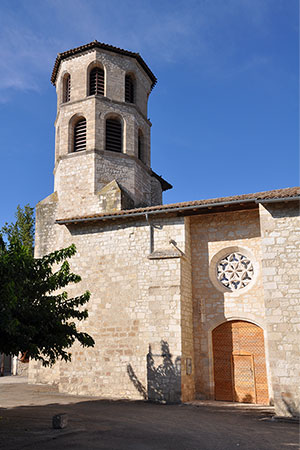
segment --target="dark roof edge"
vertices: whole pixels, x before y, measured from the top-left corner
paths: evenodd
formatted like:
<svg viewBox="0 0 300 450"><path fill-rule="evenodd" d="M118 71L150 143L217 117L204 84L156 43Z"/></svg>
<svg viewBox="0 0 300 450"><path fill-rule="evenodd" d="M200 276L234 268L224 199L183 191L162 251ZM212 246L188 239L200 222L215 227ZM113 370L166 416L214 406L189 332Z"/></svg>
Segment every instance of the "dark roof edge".
<svg viewBox="0 0 300 450"><path fill-rule="evenodd" d="M99 42L95 39L93 42L71 49L62 53L58 53L55 61L54 66L51 77L51 84L55 85L57 73L59 68L60 62L70 56L89 50L93 48L98 48L120 54L122 55L131 57L136 59L145 72L149 77L152 82L151 91L157 83L157 79L151 70L143 59L140 54L126 50L107 44Z"/></svg>
<svg viewBox="0 0 300 450"><path fill-rule="evenodd" d="M254 207L260 204L276 202L283 202L296 201L300 202L299 187L287 188L280 190L260 192L255 194L245 194L241 196L232 197L216 199L211 199L202 203L191 202L166 205L160 205L142 208L138 208L130 210L123 210L118 213L107 214L103 213L99 215L66 219L60 219L56 220L56 224L68 224L72 223L122 219L132 217L139 217L155 215L161 215L175 212L194 211L206 209L210 210L216 207L235 205L241 205L241 207L246 203ZM285 194L280 198L280 193ZM291 193L289 196L288 192L289 190ZM275 196L270 198L271 194Z"/></svg>
<svg viewBox="0 0 300 450"><path fill-rule="evenodd" d="M254 201L259 204L260 203L270 203L279 202L296 201L300 201L300 196L292 196L288 197L275 198L263 199L259 199L259 198Z"/></svg>
<svg viewBox="0 0 300 450"><path fill-rule="evenodd" d="M163 191L165 191L173 188L174 187L163 178L157 174L152 170L151 173L151 175L159 181L161 185Z"/></svg>
<svg viewBox="0 0 300 450"><path fill-rule="evenodd" d="M162 214L173 212L191 210L201 209L206 208L210 209L217 206L222 206L224 205L250 203L248 202L256 203L256 199L247 199L243 200L238 200L226 202L218 202L207 204L186 206L182 206L170 208L154 210L144 211L140 212L117 215L107 215L95 217L91 217L74 219L68 219L56 220L56 224L63 224L83 222L113 219L121 219L131 217L138 217Z"/></svg>

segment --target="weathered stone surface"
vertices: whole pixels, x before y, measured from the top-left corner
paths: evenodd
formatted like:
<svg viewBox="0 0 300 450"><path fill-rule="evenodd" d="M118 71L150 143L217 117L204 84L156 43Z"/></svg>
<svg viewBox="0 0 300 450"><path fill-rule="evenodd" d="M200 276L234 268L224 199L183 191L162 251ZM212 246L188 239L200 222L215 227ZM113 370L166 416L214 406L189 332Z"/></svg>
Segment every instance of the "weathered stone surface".
<svg viewBox="0 0 300 450"><path fill-rule="evenodd" d="M299 266L300 256L300 232L299 201L293 202L260 204L260 217L262 241L262 269L264 288L264 301L266 316L271 384L273 388L274 401L277 415L300 415L300 310L300 270Z"/></svg>
<svg viewBox="0 0 300 450"><path fill-rule="evenodd" d="M196 395L200 398L214 398L212 336L212 332L215 327L226 321L236 319L244 320L256 323L265 330L266 326L265 321L264 295L261 274L261 243L258 210L254 210L196 216L191 218L192 277L194 318L195 383ZM225 291L215 276L217 263L226 253L231 253L232 249L238 250L242 253L250 252L255 266L255 280L249 287L235 292Z"/></svg>
<svg viewBox="0 0 300 450"><path fill-rule="evenodd" d="M126 191L118 184L116 180L114 180L109 183L98 193L100 202L101 211L106 212L114 212L123 209L130 209L134 207L134 203L132 199Z"/></svg>

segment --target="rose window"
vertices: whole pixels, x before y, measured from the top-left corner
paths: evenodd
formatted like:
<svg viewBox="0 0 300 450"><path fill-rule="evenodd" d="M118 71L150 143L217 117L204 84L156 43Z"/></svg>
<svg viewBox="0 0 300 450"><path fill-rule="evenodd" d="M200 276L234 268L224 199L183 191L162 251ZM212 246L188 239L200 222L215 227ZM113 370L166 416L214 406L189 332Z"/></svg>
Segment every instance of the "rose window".
<svg viewBox="0 0 300 450"><path fill-rule="evenodd" d="M217 263L217 278L222 285L228 289L232 291L238 290L247 286L252 280L254 275L254 271L252 262L244 255L240 253L236 252L228 255Z"/></svg>

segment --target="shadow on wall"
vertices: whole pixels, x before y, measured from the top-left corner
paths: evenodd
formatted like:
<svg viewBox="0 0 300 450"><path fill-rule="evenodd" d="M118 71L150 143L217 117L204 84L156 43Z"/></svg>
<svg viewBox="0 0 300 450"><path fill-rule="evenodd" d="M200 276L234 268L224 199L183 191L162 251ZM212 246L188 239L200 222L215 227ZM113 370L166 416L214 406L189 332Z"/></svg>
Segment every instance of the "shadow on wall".
<svg viewBox="0 0 300 450"><path fill-rule="evenodd" d="M262 203L264 208L269 212L274 219L276 219L286 217L298 217L299 215L299 200L295 198L295 201L291 201L287 203L283 202L273 203L270 204Z"/></svg>
<svg viewBox="0 0 300 450"><path fill-rule="evenodd" d="M281 399L285 407L287 414L293 417L300 418L300 409L298 405L298 408L292 394L289 392L282 392L281 395Z"/></svg>
<svg viewBox="0 0 300 450"><path fill-rule="evenodd" d="M181 364L180 357L177 357L173 363L168 342L161 340L161 354L152 354L151 346L149 343L149 351L147 355L147 390L138 379L130 363L127 365L127 372L130 379L135 387L142 396L150 401L161 403L180 403L181 399Z"/></svg>

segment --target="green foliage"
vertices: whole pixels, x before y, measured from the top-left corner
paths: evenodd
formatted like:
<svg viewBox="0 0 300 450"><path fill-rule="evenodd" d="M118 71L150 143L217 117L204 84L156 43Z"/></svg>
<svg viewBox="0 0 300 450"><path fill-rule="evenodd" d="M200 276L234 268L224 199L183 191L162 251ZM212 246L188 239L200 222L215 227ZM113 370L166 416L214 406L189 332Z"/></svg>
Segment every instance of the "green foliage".
<svg viewBox="0 0 300 450"><path fill-rule="evenodd" d="M16 222L11 224L5 223L0 232L2 235L6 236L8 243L18 242L22 245L29 248L33 255L34 243L34 209L27 204L22 209L19 204L15 215L16 219Z"/></svg>
<svg viewBox="0 0 300 450"><path fill-rule="evenodd" d="M89 316L87 310L82 308L89 300L91 294L87 291L82 295L72 298L68 298L68 293L62 289L72 283L77 283L81 280L80 276L71 272L67 259L73 256L76 252L75 245L49 254L41 258L34 259L30 245L24 245L30 235L22 234L22 227L19 223L18 227L10 227L8 234L11 238L6 249L0 238L0 353L11 354L26 353L26 356L41 361L44 366L52 365L59 358L66 361L71 360L71 354L68 350L76 340L84 347L94 346L94 340L86 333L78 331L76 322L84 320ZM53 272L53 266L61 265L57 270ZM20 240L14 237L20 235Z"/></svg>

